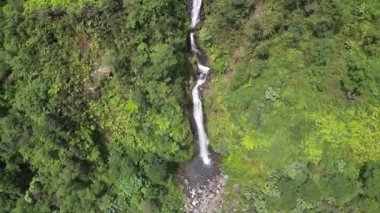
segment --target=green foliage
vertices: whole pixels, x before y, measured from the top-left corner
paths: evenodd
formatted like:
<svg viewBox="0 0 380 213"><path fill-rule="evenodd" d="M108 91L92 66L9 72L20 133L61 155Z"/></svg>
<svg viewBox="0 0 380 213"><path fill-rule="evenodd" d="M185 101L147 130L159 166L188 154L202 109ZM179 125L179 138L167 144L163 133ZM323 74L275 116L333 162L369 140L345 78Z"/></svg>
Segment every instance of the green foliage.
<svg viewBox="0 0 380 213"><path fill-rule="evenodd" d="M188 160L194 151L189 123L185 111L191 103L188 92L190 73L189 56L183 52L189 24L186 4L171 0L88 0L74 1L11 0L0 2L0 210L10 212L183 212L182 191L175 177L178 163ZM205 47L213 73L212 87L205 93L208 132L213 150L221 154L223 170L229 175L223 209L229 213L238 200L237 212L378 212L380 195L380 147L378 141L380 137L380 108L379 35L380 5L377 0L365 0L358 2L350 0L245 0L211 0L204 3L204 24L198 33L200 46Z"/></svg>
<svg viewBox="0 0 380 213"><path fill-rule="evenodd" d="M27 1L26 1L24 6L25 8L25 13L31 13L39 10L42 8L53 8L51 9L63 8L72 11L77 11L78 9L82 9L85 5L90 3L93 4L99 4L103 1L97 0L82 0L78 1L68 0L47 0L49 1L43 0L29 0Z"/></svg>
<svg viewBox="0 0 380 213"><path fill-rule="evenodd" d="M177 164L188 159L192 152L190 128L183 109L187 101L187 57L178 49L184 49L187 30L186 5L171 1L15 1L0 6L0 185L0 200L1 212L139 212L148 209L154 212L170 212L181 211L183 204L181 195L182 191L175 179Z"/></svg>
<svg viewBox="0 0 380 213"><path fill-rule="evenodd" d="M213 51L209 52L215 68L225 64L220 58L227 58L227 72L214 78L212 92L206 93L209 134L212 147L224 156L223 167L230 177L225 198L227 210L236 200L240 201L236 211L269 212L316 212L343 211L371 212L378 208L376 193L365 184L376 190L378 185L372 180L380 180L375 168L380 160L378 141L380 130L379 121L379 76L378 33L378 26L380 3L370 0L358 3L350 1L301 1L295 0L273 1L256 1L248 16L235 17L237 25L228 25L229 17L220 15L230 1L211 1L206 10L206 20L202 29L201 39L211 48L215 46L224 53L218 58L213 56ZM236 183L241 186L241 192L235 193L233 187ZM221 12L213 11L217 7Z"/></svg>

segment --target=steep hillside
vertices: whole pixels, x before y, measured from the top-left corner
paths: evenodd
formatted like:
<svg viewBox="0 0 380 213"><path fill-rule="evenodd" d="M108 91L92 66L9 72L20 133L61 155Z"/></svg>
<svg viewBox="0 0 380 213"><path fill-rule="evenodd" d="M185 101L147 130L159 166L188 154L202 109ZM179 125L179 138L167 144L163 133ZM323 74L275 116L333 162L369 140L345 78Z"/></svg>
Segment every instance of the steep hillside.
<svg viewBox="0 0 380 213"><path fill-rule="evenodd" d="M210 208L223 212L338 212L379 212L380 205L380 0L203 0L201 23L196 22L191 30L189 7L192 1L155 0L0 0L0 212L184 212L184 193L178 180L178 169L183 162L188 162L197 152L196 141L202 138L203 149L208 147L214 151L210 164L219 176L219 164L222 172L221 183L210 187L215 200ZM198 135L192 117L192 88L200 89L196 93L198 118L206 117L206 123L198 122L198 127L204 125L207 134ZM207 175L196 175L194 168L207 168L207 151L202 159L189 164L187 172L194 176L195 182ZM198 62L206 71L195 77ZM191 33L194 35L192 55L188 46ZM195 57L204 51L208 57ZM206 66L210 66L210 75Z"/></svg>
<svg viewBox="0 0 380 213"><path fill-rule="evenodd" d="M175 1L32 1L10 0L7 4L1 3L0 14L0 184L0 212L52 212L56 210L62 212L136 212L147 211L174 212L183 208L182 193L179 184L175 181L177 164L190 158L193 153L192 136L186 110L191 100L187 95L191 70L185 50L188 21L186 4L179 4Z"/></svg>
<svg viewBox="0 0 380 213"><path fill-rule="evenodd" d="M226 201L225 209L234 208L240 211L335 211L375 212L379 209L380 165L380 57L380 3L376 1L320 1L306 0L264 1L218 1L214 0L205 4L205 21L199 38L207 48L214 71L212 86L207 95L208 128L214 150L224 156L224 169L230 177L229 192L225 197Z"/></svg>

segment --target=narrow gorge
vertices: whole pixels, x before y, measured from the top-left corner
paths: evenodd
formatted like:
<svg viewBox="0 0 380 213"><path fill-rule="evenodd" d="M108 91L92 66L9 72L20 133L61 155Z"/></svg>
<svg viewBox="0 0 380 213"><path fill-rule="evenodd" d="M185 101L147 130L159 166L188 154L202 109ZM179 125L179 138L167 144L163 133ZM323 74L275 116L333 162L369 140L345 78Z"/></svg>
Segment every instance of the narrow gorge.
<svg viewBox="0 0 380 213"><path fill-rule="evenodd" d="M187 197L186 208L187 212L209 212L209 210L215 210L219 204L223 187L228 177L221 174L219 168L216 157L213 158L208 148L209 140L206 133L202 97L203 86L206 82L210 71L210 69L207 65L207 55L197 46L196 39L196 33L201 21L201 16L202 0L193 0L190 5L191 22L191 26L189 35L190 39L190 46L191 52L196 56L197 70L196 82L192 90L193 108L193 117L196 128L196 135L198 152L192 160L184 165L182 173L185 191Z"/></svg>

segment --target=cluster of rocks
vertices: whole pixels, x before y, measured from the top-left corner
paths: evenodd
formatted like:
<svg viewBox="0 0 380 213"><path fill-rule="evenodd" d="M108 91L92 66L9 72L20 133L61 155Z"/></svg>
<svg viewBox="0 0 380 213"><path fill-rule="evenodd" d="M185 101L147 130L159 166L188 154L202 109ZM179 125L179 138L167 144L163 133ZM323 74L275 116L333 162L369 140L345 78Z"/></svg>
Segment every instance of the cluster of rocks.
<svg viewBox="0 0 380 213"><path fill-rule="evenodd" d="M91 100L98 100L100 97L100 91L98 83L95 82L97 82L96 79L100 80L105 79L110 79L112 76L113 69L111 66L105 65L103 65L96 69L91 72L91 78L86 81L85 84L85 89L87 93L88 98Z"/></svg>
<svg viewBox="0 0 380 213"><path fill-rule="evenodd" d="M107 65L103 65L101 66L97 69L92 71L91 76L94 77L105 77L109 78L111 75L113 71L113 68L111 66Z"/></svg>
<svg viewBox="0 0 380 213"><path fill-rule="evenodd" d="M223 188L226 182L228 177L222 174L218 174L212 178L202 183L199 183L195 185L190 184L190 182L185 179L184 182L184 186L186 194L186 205L185 207L187 212L197 213L201 213L220 212L221 210L221 197L223 192Z"/></svg>

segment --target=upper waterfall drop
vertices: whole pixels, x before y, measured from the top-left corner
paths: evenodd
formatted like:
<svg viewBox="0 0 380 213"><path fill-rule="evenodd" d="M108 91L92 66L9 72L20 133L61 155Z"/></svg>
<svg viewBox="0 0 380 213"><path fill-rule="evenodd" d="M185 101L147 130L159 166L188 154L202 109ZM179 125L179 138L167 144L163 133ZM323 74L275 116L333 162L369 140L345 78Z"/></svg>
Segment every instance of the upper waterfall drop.
<svg viewBox="0 0 380 213"><path fill-rule="evenodd" d="M208 148L209 141L205 130L204 123L202 104L201 96L200 91L202 89L202 85L206 82L207 75L209 72L210 68L200 62L199 57L200 50L198 48L196 44L195 38L195 34L194 29L200 21L200 13L202 2L202 0L193 0L191 15L191 29L190 36L191 50L197 57L197 66L199 73L198 79L196 84L192 90L193 104L193 115L195 123L197 128L199 149L199 154L202 160L205 165L210 165L211 161L210 154Z"/></svg>
<svg viewBox="0 0 380 213"><path fill-rule="evenodd" d="M191 27L192 29L196 27L196 26L200 21L200 9L201 11L202 0L193 0L193 2L191 14Z"/></svg>

